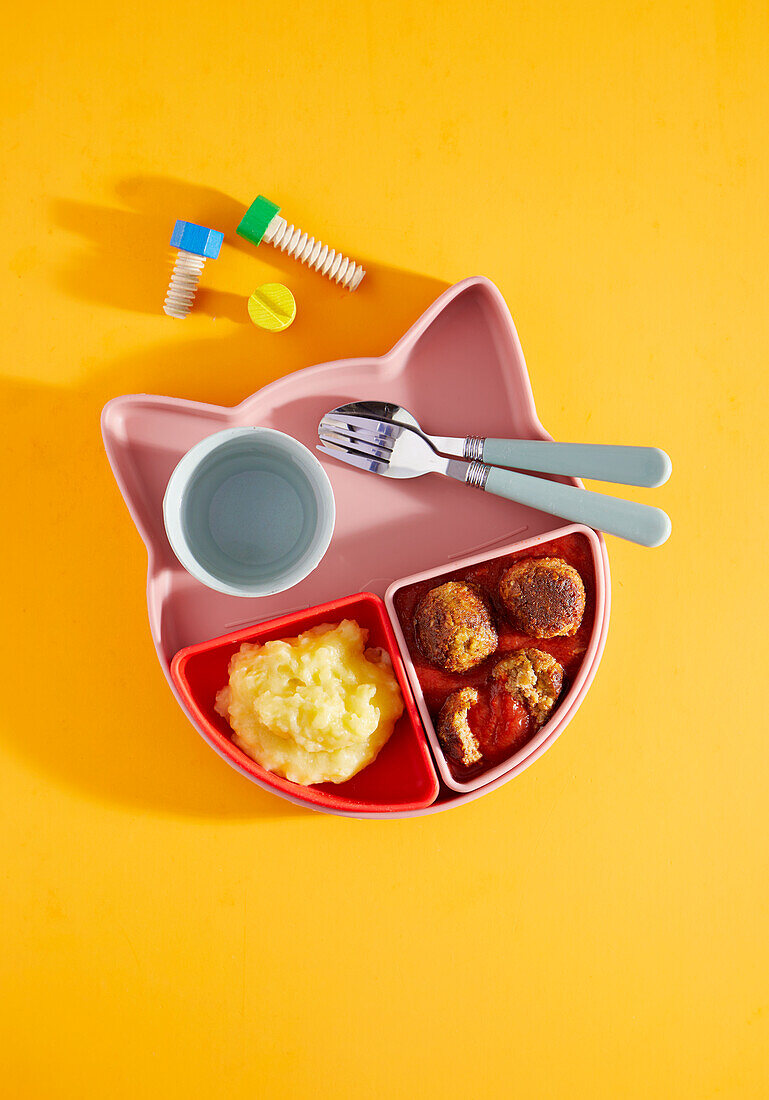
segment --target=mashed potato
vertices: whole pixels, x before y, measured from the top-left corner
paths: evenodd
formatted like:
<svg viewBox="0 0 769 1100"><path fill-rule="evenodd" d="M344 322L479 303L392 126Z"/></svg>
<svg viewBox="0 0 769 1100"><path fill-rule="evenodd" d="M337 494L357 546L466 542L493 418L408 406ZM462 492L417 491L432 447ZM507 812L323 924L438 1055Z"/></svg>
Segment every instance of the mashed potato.
<svg viewBox="0 0 769 1100"><path fill-rule="evenodd" d="M266 769L301 785L346 781L372 761L391 734L403 710L403 700L387 652L365 648L368 635L355 621L345 620L337 625L325 624L313 628L292 639L269 641L263 644L244 643L229 663L229 683L217 693L216 710L231 723L234 743Z"/></svg>

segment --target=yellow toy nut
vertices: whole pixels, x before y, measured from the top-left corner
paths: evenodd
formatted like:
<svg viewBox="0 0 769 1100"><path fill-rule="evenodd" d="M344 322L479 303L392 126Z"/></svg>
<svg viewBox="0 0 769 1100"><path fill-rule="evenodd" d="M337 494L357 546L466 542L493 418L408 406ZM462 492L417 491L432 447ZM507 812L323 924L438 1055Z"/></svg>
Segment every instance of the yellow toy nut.
<svg viewBox="0 0 769 1100"><path fill-rule="evenodd" d="M290 326L294 320L296 313L296 302L291 292L285 285L278 283L270 283L262 285L255 290L248 301L248 310L250 318L257 326L272 332L281 332Z"/></svg>

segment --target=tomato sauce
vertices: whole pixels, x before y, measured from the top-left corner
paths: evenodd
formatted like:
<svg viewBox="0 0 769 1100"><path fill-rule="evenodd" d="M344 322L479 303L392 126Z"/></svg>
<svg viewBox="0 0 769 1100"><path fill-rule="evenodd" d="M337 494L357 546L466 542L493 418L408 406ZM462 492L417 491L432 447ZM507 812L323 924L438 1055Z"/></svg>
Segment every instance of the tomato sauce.
<svg viewBox="0 0 769 1100"><path fill-rule="evenodd" d="M571 534L558 539L406 586L395 594L394 605L429 713L435 723L447 696L465 686L473 686L479 693L478 703L468 712L468 721L485 759L468 769L449 759L452 772L458 780L465 780L519 751L537 731L537 725L524 706L501 688L490 683L490 673L495 663L505 655L524 648L536 648L552 655L564 668L564 682L561 699L565 697L579 669L593 631L595 612L595 582L593 558L590 545L583 534ZM483 590L492 606L499 639L497 651L480 665L465 673L450 673L427 663L416 645L413 626L414 610L426 592L449 580L471 581ZM534 639L513 629L498 596L499 579L504 571L520 559L554 557L563 559L580 573L585 587L586 603L582 622L574 636L548 639Z"/></svg>

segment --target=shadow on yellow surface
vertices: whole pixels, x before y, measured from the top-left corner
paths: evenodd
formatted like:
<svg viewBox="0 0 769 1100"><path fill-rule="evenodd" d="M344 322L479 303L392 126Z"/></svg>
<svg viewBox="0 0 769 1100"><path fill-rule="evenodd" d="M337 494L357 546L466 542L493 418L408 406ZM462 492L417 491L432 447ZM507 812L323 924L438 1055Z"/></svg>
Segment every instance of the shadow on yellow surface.
<svg viewBox="0 0 769 1100"><path fill-rule="evenodd" d="M122 179L115 187L116 206L90 204L59 198L52 201L51 220L83 241L56 273L57 287L65 294L85 301L155 315L162 304L175 251L168 243L175 220L180 218L220 230L225 235L224 249L233 248L267 264L292 282L292 290L308 278L317 286L318 274L307 270L295 260L266 244L258 248L237 235L237 227L248 205L217 190L178 180L154 176L139 176ZM245 298L262 279L256 277L244 295L207 288L206 284L217 281L214 261L209 260L195 304L195 312L244 324L249 323ZM339 295L349 294L328 281L327 289ZM370 265L365 264L368 281L371 275ZM299 316L306 303L300 301Z"/></svg>
<svg viewBox="0 0 769 1100"><path fill-rule="evenodd" d="M309 813L257 788L235 773L199 738L177 706L157 662L148 629L144 599L146 555L109 470L99 434L99 416L105 401L122 392L155 392L226 404L237 403L263 384L291 370L328 359L384 353L447 285L433 279L370 264L364 288L352 297L314 273L299 269L300 318L280 339L248 325L217 327L210 337L188 339L191 330L168 318L169 341L101 366L81 384L63 388L7 380L0 383L0 423L14 474L0 489L3 513L27 528L24 540L8 539L0 549L5 575L11 580L5 600L7 621L20 624L14 636L3 639L5 666L13 669L14 695L3 697L3 731L17 753L37 769L106 802L192 817L257 819ZM59 203L60 219L87 228L98 249L73 265L70 289L87 299L159 314L163 298L147 281L144 259L122 266L115 255L136 240L166 232L168 218L157 211L163 181L126 182L124 197L135 196L136 215L106 210L94 218L92 210ZM243 207L214 192L193 188L197 200L177 209L193 220L210 221L230 232ZM207 294L207 309L222 314L215 293ZM231 296L245 312L242 296Z"/></svg>
<svg viewBox="0 0 769 1100"><path fill-rule="evenodd" d="M217 229L224 233L227 246L253 251L253 246L235 234L246 205L216 190L171 179L147 176L126 178L115 186L115 198L122 205L112 207L58 199L52 203L52 218L57 225L81 237L86 247L80 247L57 273L57 284L62 292L83 300L156 315L163 300L169 272L169 257L176 254L168 245L175 219L180 218ZM241 295L207 290L204 302L199 298L195 309L213 316L245 323L248 318Z"/></svg>

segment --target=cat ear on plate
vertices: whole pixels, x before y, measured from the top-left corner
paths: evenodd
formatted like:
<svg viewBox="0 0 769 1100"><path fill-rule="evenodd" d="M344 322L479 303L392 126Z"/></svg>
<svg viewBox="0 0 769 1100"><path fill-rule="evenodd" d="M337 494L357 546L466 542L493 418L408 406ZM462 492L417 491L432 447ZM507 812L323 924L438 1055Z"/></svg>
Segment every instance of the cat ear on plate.
<svg viewBox="0 0 769 1100"><path fill-rule="evenodd" d="M425 430L437 434L497 436L528 438L549 438L538 420L524 357L512 317L501 293L491 281L483 277L472 277L456 284L443 293L394 347L390 355L407 379L413 405ZM490 417L486 416L483 423L468 423L468 391L480 385L500 393L500 399ZM430 414L422 422L422 410Z"/></svg>
<svg viewBox="0 0 769 1100"><path fill-rule="evenodd" d="M102 412L101 423L104 445L112 470L130 513L144 542L151 551L166 547L171 554L163 527L162 502L170 475L180 459L199 440L226 426L226 410L217 406L159 396L139 394L118 397L107 403Z"/></svg>

